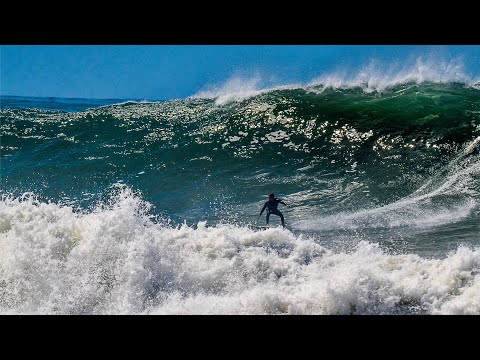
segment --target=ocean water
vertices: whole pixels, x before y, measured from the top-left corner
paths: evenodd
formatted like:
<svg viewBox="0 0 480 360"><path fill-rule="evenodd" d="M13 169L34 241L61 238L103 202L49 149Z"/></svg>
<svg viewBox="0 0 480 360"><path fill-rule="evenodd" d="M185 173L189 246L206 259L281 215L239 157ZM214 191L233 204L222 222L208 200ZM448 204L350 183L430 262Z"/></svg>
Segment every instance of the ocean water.
<svg viewBox="0 0 480 360"><path fill-rule="evenodd" d="M0 115L0 314L480 314L480 88L479 84L460 78L398 76L387 78L358 78L349 82L327 77L305 85L291 85L261 89L233 81L222 88L206 90L186 99L156 102L106 100L2 97ZM278 216L271 216L272 229L260 230L255 225L265 225L265 214L257 221L260 210L271 191L291 205L291 209L278 205L285 216L287 229L281 229Z"/></svg>

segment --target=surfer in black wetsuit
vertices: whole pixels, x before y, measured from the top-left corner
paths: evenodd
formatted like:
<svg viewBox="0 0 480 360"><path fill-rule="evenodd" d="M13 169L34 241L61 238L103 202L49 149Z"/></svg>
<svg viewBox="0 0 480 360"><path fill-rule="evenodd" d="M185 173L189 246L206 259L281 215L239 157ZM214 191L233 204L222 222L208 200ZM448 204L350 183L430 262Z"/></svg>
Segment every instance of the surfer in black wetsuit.
<svg viewBox="0 0 480 360"><path fill-rule="evenodd" d="M269 224L269 220L270 214L273 214L281 217L282 226L285 228L284 217L282 213L277 209L278 205L278 204L282 204L288 207L290 207L290 206L281 200L277 198L275 198L273 193L269 195L269 199L265 204L262 209L258 218L259 219L265 209L267 208L266 221L267 225Z"/></svg>

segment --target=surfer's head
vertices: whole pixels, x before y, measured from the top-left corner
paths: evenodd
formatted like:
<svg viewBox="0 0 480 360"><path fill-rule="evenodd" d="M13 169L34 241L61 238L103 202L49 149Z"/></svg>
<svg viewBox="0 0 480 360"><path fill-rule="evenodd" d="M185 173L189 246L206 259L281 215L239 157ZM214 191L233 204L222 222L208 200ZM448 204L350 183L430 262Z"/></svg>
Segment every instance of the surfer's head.
<svg viewBox="0 0 480 360"><path fill-rule="evenodd" d="M269 199L272 199L273 201L274 197L274 193L272 193L269 195Z"/></svg>

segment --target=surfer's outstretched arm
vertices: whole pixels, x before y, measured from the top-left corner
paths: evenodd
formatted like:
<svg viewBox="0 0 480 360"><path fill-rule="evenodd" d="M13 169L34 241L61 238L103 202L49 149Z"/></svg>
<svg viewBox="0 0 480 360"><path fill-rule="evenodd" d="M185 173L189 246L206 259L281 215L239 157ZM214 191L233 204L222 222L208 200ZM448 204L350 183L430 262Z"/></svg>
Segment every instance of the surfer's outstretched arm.
<svg viewBox="0 0 480 360"><path fill-rule="evenodd" d="M258 218L260 218L260 217L264 211L267 205L267 202L266 202L263 207L260 213Z"/></svg>
<svg viewBox="0 0 480 360"><path fill-rule="evenodd" d="M290 205L283 201L280 201L279 203L284 205L288 207L290 207Z"/></svg>

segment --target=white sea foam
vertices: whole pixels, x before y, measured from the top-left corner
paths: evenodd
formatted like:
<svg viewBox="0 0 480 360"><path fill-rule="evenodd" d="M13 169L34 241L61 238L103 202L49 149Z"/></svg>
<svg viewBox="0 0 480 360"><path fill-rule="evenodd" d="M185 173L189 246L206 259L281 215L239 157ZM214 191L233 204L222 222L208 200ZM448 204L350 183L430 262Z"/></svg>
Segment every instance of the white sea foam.
<svg viewBox="0 0 480 360"><path fill-rule="evenodd" d="M464 154L470 154L477 141L477 138L463 151L440 170L438 174L434 175L410 195L386 205L352 212L345 212L327 216L299 220L293 225L295 229L304 230L360 229L365 228L386 228L409 227L425 229L459 222L469 217L480 206L476 199L479 194L475 189L476 178L480 173L480 159L472 157L470 162L464 162ZM439 198L448 196L455 197L455 201L434 201Z"/></svg>
<svg viewBox="0 0 480 360"><path fill-rule="evenodd" d="M281 89L297 87L301 85L287 85L271 87L262 87L262 78L259 74L253 75L255 76L244 78L237 75L229 78L224 84L215 86L209 86L209 88L198 92L190 98L206 98L215 99L215 103L218 105L223 105L235 101L239 102L252 97L271 91Z"/></svg>
<svg viewBox="0 0 480 360"><path fill-rule="evenodd" d="M313 219L299 220L293 225L295 229L302 230L328 230L339 229L388 228L411 227L421 229L430 228L458 222L470 216L474 210L478 208L478 204L473 200L469 200L454 206L440 206L434 207L413 201L407 200L402 200L385 206L348 213L338 213L333 215L325 216Z"/></svg>
<svg viewBox="0 0 480 360"><path fill-rule="evenodd" d="M480 136L478 137L468 144L467 145L464 150L464 155L467 155L472 153L478 145L480 142Z"/></svg>
<svg viewBox="0 0 480 360"><path fill-rule="evenodd" d="M322 92L327 88L338 89L360 88L367 93L376 91L380 92L397 85L411 83L449 83L453 82L462 83L466 86L479 89L479 80L467 72L461 60L457 59L448 60L431 57L419 57L412 61L406 61L386 64L373 60L358 69L351 70L341 69L321 75L304 83L292 83L266 87L262 87L263 77L258 73L251 77L232 76L223 84L214 86L210 85L206 90L201 90L190 98L206 98L215 99L216 105L222 105L234 101L241 101L271 91L285 89L303 89L314 92Z"/></svg>
<svg viewBox="0 0 480 360"><path fill-rule="evenodd" d="M68 206L37 201L30 195L17 199L4 197L0 203L0 313L7 314L217 314L353 314L415 312L447 314L480 314L480 248L460 247L442 259L426 259L414 254L395 255L387 253L376 244L362 241L349 250L337 251L323 247L310 238L277 228L260 231L233 225L208 226L204 221L194 227L186 226L174 227L148 216L148 204L125 187L105 206L100 206L89 212L78 213Z"/></svg>
<svg viewBox="0 0 480 360"><path fill-rule="evenodd" d="M312 80L308 85L312 87L321 85L322 89L329 88L351 88L360 87L366 92L381 91L399 84L414 83L419 84L427 82L432 83L445 83L456 82L460 83L471 84L473 80L471 76L467 75L462 62L458 60L452 60L448 61L441 59L419 57L413 63L399 64L390 64L386 65L376 61L372 61L355 73L350 72L340 71L322 76Z"/></svg>

